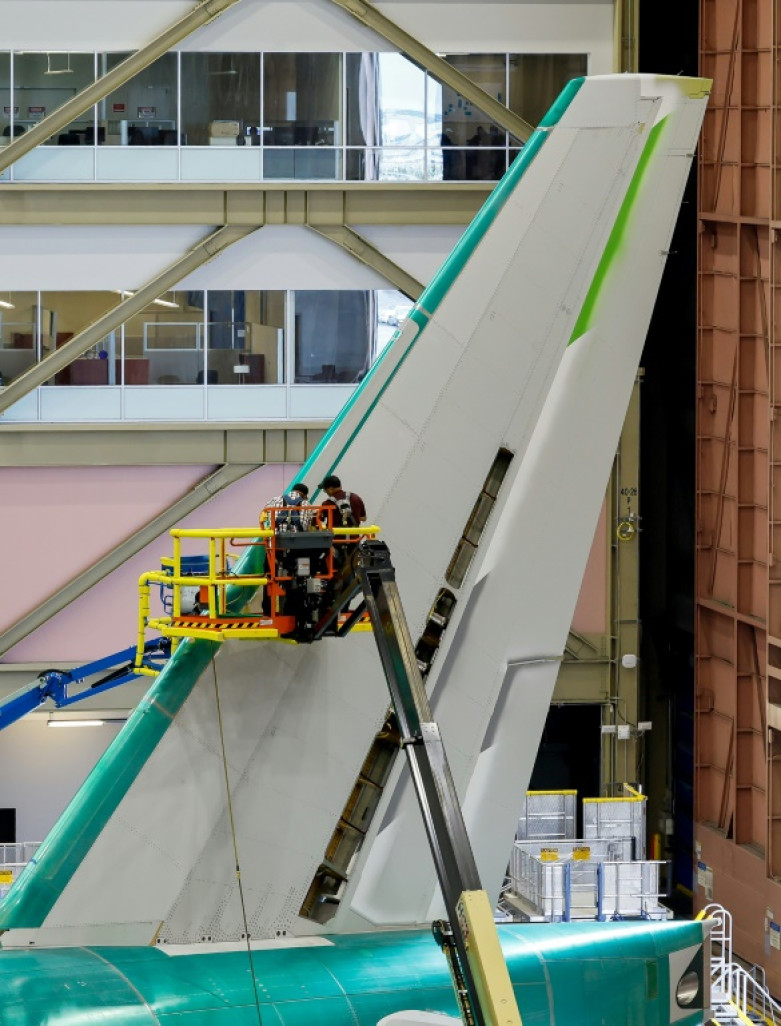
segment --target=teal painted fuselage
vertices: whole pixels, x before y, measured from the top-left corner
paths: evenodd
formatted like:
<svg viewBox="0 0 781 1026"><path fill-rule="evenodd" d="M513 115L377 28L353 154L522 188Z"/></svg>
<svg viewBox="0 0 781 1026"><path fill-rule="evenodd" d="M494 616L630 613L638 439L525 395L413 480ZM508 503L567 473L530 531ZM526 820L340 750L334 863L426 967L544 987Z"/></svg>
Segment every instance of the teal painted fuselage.
<svg viewBox="0 0 781 1026"><path fill-rule="evenodd" d="M144 947L44 948L0 951L0 1025L14 1026L252 1026L374 1026L384 1015L411 1008L458 1015L446 961L428 931L333 937L323 944L252 950L252 964L247 951L219 951L207 945L203 953L174 954L175 949ZM684 1007L674 997L682 975L702 970L703 927L702 923L634 923L586 923L499 927L501 941L525 1026L571 1023L583 1026L654 1026L702 1023L702 996Z"/></svg>

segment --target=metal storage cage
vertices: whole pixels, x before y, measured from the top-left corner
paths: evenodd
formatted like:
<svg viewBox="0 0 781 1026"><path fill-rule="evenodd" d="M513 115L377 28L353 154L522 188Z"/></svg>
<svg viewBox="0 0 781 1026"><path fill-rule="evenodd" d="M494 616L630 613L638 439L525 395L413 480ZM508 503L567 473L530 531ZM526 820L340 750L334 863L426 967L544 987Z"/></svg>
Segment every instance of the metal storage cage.
<svg viewBox="0 0 781 1026"><path fill-rule="evenodd" d="M660 882L662 862L632 862L627 855L634 843L632 838L615 838L588 842L558 843L516 842L512 853L509 871L510 882L504 898L524 919L542 921L569 921L575 919L611 919L634 918L667 919L671 913L659 902L664 893Z"/></svg>
<svg viewBox="0 0 781 1026"><path fill-rule="evenodd" d="M614 798L583 798L583 834L585 839L620 837L632 837L634 841L634 851L631 857L637 860L644 860L646 852L646 796L636 794L628 797Z"/></svg>
<svg viewBox="0 0 781 1026"><path fill-rule="evenodd" d="M525 796L518 826L517 839L522 840L539 838L552 839L574 839L576 835L576 810L577 790L566 790L552 791L543 791L528 791Z"/></svg>

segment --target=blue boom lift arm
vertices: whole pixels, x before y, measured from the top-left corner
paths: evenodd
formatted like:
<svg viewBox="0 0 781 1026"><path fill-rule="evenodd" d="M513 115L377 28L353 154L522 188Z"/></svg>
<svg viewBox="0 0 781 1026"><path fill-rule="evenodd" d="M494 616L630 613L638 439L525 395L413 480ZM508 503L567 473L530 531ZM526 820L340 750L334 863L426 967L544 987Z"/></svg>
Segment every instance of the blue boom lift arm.
<svg viewBox="0 0 781 1026"><path fill-rule="evenodd" d="M50 701L58 708L63 708L136 679L141 675L134 670L137 649L133 646L99 660L68 670L51 669L44 671L30 684L11 695L0 704L0 729L5 728ZM169 638L156 638L144 644L143 666L159 670L170 655L171 645ZM101 674L96 681L88 683L89 679Z"/></svg>

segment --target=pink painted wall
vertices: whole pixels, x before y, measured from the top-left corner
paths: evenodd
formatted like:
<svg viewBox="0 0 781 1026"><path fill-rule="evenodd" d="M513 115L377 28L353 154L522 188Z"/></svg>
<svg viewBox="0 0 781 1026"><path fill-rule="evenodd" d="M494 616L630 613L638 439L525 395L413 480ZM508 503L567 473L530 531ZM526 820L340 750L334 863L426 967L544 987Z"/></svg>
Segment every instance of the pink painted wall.
<svg viewBox="0 0 781 1026"><path fill-rule="evenodd" d="M603 634L607 632L608 571L607 534L607 501L602 506L572 623L572 629L579 634Z"/></svg>
<svg viewBox="0 0 781 1026"><path fill-rule="evenodd" d="M0 489L4 497L0 523L6 543L4 562L6 582L14 581L13 588L7 587L0 611L0 624L6 627L181 496L211 471L212 467L36 468L0 471ZM5 654L1 661L62 664L87 662L134 644L137 626L138 579L144 571L159 568L159 558L172 552L167 532ZM266 465L215 496L177 525L185 527L254 526L264 501L283 490L298 469L297 465Z"/></svg>
<svg viewBox="0 0 781 1026"><path fill-rule="evenodd" d="M128 468L122 467L0 468L0 535L4 541L4 565L8 580L13 580L13 588L6 590L0 608L0 630L4 630L46 598L183 495L214 468L206 466L185 467Z"/></svg>
<svg viewBox="0 0 781 1026"><path fill-rule="evenodd" d="M214 468L208 467L93 467L89 468L36 468L0 470L0 492L4 497L0 518L3 539L11 539L4 556L6 581L13 581L0 606L0 629L4 629L184 494ZM171 552L170 539L166 533L0 658L7 663L79 664L135 644L137 624L138 580L143 571L159 568L159 558ZM207 502L177 525L186 527L255 526L260 507L272 495L279 494L295 475L298 464L265 465ZM603 633L606 629L607 581L606 509L602 509L573 622L573 629L580 633ZM193 541L191 551L201 551Z"/></svg>

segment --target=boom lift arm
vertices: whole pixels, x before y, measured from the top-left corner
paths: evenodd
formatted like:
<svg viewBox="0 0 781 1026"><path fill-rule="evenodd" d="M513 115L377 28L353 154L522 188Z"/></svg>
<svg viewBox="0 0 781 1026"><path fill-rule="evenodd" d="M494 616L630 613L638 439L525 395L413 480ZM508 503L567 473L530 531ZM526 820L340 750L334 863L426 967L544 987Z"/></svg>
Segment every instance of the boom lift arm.
<svg viewBox="0 0 781 1026"><path fill-rule="evenodd" d="M347 567L335 605L316 627L315 636L322 636L360 590L369 615L423 817L449 921L434 923L434 934L448 958L463 1018L467 1026L520 1026L521 1019L499 942L488 895L483 891L439 729L433 719L398 590L388 548L383 542L368 538L361 541L351 559L352 575ZM356 618L363 612L363 605L350 616ZM350 629L347 622L339 633Z"/></svg>
<svg viewBox="0 0 781 1026"><path fill-rule="evenodd" d="M98 660L69 670L52 669L44 671L30 684L14 693L0 704L0 729L5 728L50 701L58 708L66 707L138 678L140 675L135 666L137 652L134 646ZM156 638L144 644L142 665L157 673L170 653L170 640L166 638ZM90 683L89 679L101 675Z"/></svg>

